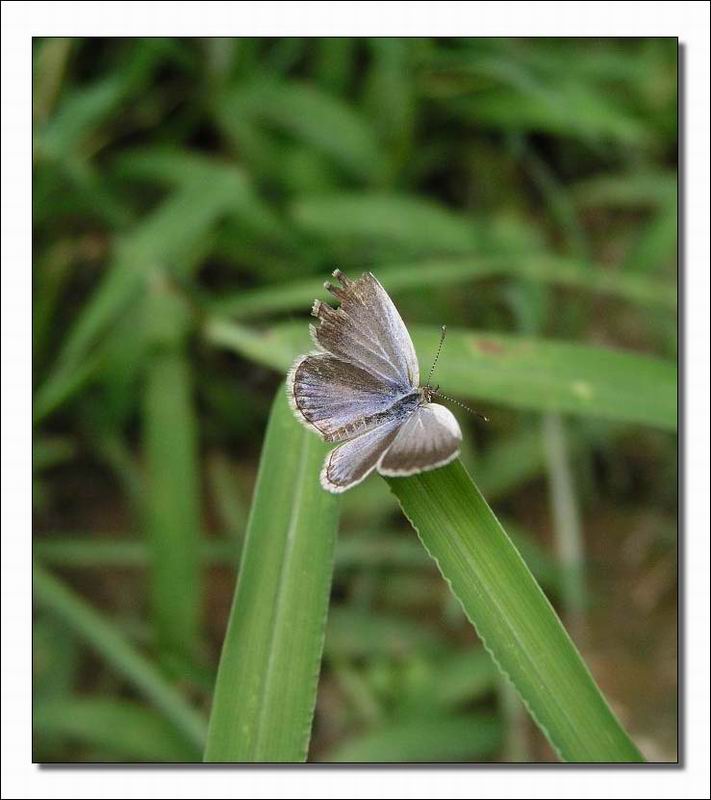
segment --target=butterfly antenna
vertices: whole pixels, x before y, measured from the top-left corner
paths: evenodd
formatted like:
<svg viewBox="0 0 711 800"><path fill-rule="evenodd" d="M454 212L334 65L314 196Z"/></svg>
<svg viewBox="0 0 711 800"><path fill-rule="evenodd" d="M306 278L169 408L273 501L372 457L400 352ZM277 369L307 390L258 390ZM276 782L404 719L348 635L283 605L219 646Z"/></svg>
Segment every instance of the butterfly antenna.
<svg viewBox="0 0 711 800"><path fill-rule="evenodd" d="M430 387L430 382L439 358L443 345L446 335L446 325L442 325L441 330L441 334L437 352L427 378L426 387Z"/></svg>
<svg viewBox="0 0 711 800"><path fill-rule="evenodd" d="M478 417L486 422L490 421L488 417L472 409L468 406L461 402L440 392L439 392L438 387L430 393L434 396L444 399L461 407L473 415Z"/></svg>

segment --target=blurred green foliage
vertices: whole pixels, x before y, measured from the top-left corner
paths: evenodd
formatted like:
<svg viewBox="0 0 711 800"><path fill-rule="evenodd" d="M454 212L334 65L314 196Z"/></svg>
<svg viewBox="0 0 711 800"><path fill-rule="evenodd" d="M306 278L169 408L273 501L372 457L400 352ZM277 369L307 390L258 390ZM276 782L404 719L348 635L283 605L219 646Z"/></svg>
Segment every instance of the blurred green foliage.
<svg viewBox="0 0 711 800"><path fill-rule="evenodd" d="M472 368L457 337L442 352L440 383L492 418L487 426L465 419L465 460L545 590L567 619L602 688L649 759L673 760L676 746L676 467L675 412L677 196L677 45L673 39L36 39L34 41L33 313L35 580L35 760L187 760L199 757L270 401L320 283L337 266L347 272L375 271L416 330L423 366L431 359L431 332L442 323L495 343ZM311 759L444 760L550 759L553 754L506 698L460 609L399 515L383 481L375 477L344 496ZM585 366L603 395L561 399L559 377L569 382ZM542 361L504 364L496 347L530 343Z"/></svg>

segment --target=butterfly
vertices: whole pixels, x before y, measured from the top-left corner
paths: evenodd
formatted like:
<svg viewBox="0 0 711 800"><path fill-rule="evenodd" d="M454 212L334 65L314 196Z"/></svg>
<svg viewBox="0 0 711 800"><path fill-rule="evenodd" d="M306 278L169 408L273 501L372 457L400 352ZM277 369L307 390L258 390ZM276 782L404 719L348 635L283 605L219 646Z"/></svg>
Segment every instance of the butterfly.
<svg viewBox="0 0 711 800"><path fill-rule="evenodd" d="M462 437L458 422L448 408L430 401L438 392L427 384L420 388L418 360L409 334L392 300L377 279L369 272L352 281L338 269L332 274L341 285L323 284L341 304L337 309L316 299L311 313L320 321L309 328L318 351L299 357L287 375L287 397L298 420L320 434L324 441L339 443L326 457L320 476L321 485L329 492L340 493L358 484L376 469L383 476L407 476L446 465L458 456Z"/></svg>

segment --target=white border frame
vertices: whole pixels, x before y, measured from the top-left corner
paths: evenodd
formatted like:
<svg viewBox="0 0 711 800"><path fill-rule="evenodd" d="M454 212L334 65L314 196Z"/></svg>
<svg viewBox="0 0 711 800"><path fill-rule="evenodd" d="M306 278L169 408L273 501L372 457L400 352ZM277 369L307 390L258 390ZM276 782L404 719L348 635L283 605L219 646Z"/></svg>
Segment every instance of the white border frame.
<svg viewBox="0 0 711 800"><path fill-rule="evenodd" d="M599 797L706 798L709 792L709 42L709 4L698 2L337 2L226 3L222 2L4 2L2 8L2 741L3 798L284 797L532 798ZM686 348L684 400L686 442L684 457L686 523L684 557L685 660L684 737L685 766L675 768L501 767L338 769L316 768L101 768L46 769L31 765L30 682L31 388L31 36L41 36L262 35L679 36L685 52L684 205L685 300L682 341Z"/></svg>

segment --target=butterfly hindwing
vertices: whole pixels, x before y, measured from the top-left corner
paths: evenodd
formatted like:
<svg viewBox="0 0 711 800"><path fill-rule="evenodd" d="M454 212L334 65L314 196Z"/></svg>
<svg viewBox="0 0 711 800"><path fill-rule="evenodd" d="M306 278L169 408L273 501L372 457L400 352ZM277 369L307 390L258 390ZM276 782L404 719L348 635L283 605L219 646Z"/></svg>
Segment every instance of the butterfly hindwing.
<svg viewBox="0 0 711 800"><path fill-rule="evenodd" d="M378 465L378 471L385 476L406 476L445 465L458 456L462 436L460 428L454 415L443 405L430 403L419 406L402 425Z"/></svg>
<svg viewBox="0 0 711 800"><path fill-rule="evenodd" d="M396 437L400 428L404 424L398 419L393 419L355 438L340 445L329 453L325 461L320 477L323 488L334 493L340 493L359 483L375 469L383 455Z"/></svg>

